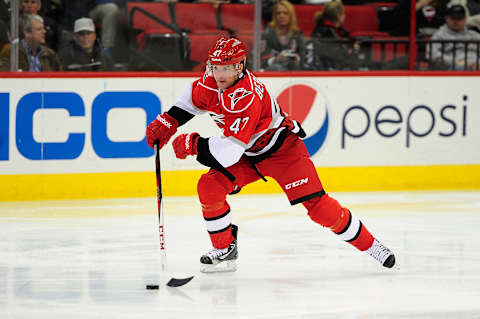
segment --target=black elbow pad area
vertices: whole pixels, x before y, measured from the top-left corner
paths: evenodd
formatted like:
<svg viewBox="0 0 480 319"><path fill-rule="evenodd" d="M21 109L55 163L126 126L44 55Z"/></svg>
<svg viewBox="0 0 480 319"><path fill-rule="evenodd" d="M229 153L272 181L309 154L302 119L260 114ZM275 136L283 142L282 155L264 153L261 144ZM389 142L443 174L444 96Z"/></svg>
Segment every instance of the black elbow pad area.
<svg viewBox="0 0 480 319"><path fill-rule="evenodd" d="M211 168L217 170L223 174L230 180L233 182L235 181L235 176L233 175L215 159L215 157L211 154L208 143L208 138L199 137L197 144L197 161L203 165Z"/></svg>
<svg viewBox="0 0 480 319"><path fill-rule="evenodd" d="M174 118L178 121L178 126L182 126L194 117L194 115L176 106L172 106L166 113L173 117Z"/></svg>

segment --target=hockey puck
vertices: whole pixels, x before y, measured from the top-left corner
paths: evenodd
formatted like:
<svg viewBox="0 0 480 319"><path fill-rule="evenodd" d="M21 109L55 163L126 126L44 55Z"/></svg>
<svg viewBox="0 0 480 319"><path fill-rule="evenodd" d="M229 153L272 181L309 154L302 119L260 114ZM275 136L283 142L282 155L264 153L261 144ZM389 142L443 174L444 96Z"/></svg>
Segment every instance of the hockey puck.
<svg viewBox="0 0 480 319"><path fill-rule="evenodd" d="M155 290L159 289L159 285L146 285L146 289L149 290Z"/></svg>

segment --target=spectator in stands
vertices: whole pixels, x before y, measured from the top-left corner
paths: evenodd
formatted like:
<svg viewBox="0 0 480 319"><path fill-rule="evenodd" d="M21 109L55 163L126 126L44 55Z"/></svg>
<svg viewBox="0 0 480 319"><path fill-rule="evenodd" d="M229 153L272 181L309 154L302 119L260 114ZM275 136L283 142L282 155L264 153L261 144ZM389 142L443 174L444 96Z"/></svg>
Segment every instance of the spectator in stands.
<svg viewBox="0 0 480 319"><path fill-rule="evenodd" d="M417 34L427 36L431 36L444 22L445 11L448 0L417 0L416 5L416 26ZM394 7L392 15L394 20L393 24L395 27L390 32L391 35L398 36L409 36L410 32L410 0L398 0L398 4Z"/></svg>
<svg viewBox="0 0 480 319"><path fill-rule="evenodd" d="M360 63L358 56L360 49L360 45L351 38L349 32L342 27L345 20L345 13L343 3L339 0L335 0L325 4L322 11L317 12L315 16L316 25L311 35L311 39L314 40L313 46L314 52L314 68L319 69L337 70L346 69L356 69L360 67Z"/></svg>
<svg viewBox="0 0 480 319"><path fill-rule="evenodd" d="M431 39L434 40L452 40L452 42L444 44L438 43L433 43L431 47L431 58L435 61L439 61L448 64L451 69L458 69L478 70L479 57L477 53L477 49L480 42L480 34L466 28L466 11L465 6L454 4L448 6L446 13L446 24L434 33ZM477 44L470 44L465 48L466 43L455 43L454 40L466 40L477 41Z"/></svg>
<svg viewBox="0 0 480 319"><path fill-rule="evenodd" d="M295 10L292 4L286 0L280 0L275 4L274 8L272 21L269 23L262 36L262 45L263 51L261 55L262 61L262 68L269 70L274 70L279 71L300 69L302 64L304 45L304 37L297 24Z"/></svg>
<svg viewBox="0 0 480 319"><path fill-rule="evenodd" d="M21 34L23 35L19 45L19 70L34 72L49 71L61 71L61 63L56 53L45 45L45 37L46 31L43 24L43 18L38 15L23 15L21 18ZM10 58L11 44L6 44L0 53L0 60L4 60L0 65L4 66L4 70L9 70L10 66Z"/></svg>
<svg viewBox="0 0 480 319"><path fill-rule="evenodd" d="M448 6L456 4L461 5L465 7L467 20L466 21L466 26L469 28L473 29L478 32L480 32L480 0L449 0L451 1L447 4L450 5Z"/></svg>
<svg viewBox="0 0 480 319"><path fill-rule="evenodd" d="M64 71L109 71L113 70L113 63L109 54L103 50L96 38L95 26L93 20L89 18L80 18L75 22L73 39L69 45L62 48L59 53L59 57L62 63Z"/></svg>
<svg viewBox="0 0 480 319"><path fill-rule="evenodd" d="M44 27L46 31L46 45L54 50L57 50L58 40L58 25L56 21L40 13L41 7L42 7L41 0L21 0L20 9L20 14L29 15L38 15L42 16L44 23Z"/></svg>
<svg viewBox="0 0 480 319"><path fill-rule="evenodd" d="M121 14L121 8L125 7L126 0L65 0L65 17L63 25L66 30L73 30L73 25L76 20L82 17L90 17L96 24L100 25L101 31L100 39L105 50L110 51L114 47L119 25L119 18ZM64 37L63 42L69 42L72 35L70 34L65 34Z"/></svg>
<svg viewBox="0 0 480 319"><path fill-rule="evenodd" d="M272 20L273 16L273 12L275 5L278 1L279 0L262 0L262 21L263 25L266 25ZM295 5L296 4L301 4L305 2L302 0L289 0L290 3ZM242 0L232 0L231 3L242 2ZM254 0L248 0L248 2L253 3L256 1ZM326 0L329 1L331 0Z"/></svg>

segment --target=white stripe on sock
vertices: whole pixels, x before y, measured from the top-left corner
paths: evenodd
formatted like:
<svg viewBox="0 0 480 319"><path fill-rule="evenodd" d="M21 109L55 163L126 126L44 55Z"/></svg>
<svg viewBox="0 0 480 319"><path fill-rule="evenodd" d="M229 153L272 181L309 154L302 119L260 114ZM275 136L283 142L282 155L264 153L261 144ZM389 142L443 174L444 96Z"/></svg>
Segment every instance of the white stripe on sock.
<svg viewBox="0 0 480 319"><path fill-rule="evenodd" d="M205 220L206 227L208 232L214 232L225 228L229 226L232 222L232 215L229 211L229 213L221 218L213 220Z"/></svg>
<svg viewBox="0 0 480 319"><path fill-rule="evenodd" d="M342 240L347 241L348 241L354 238L357 234L360 229L360 221L355 215L350 212L351 216L351 221L349 226L347 230L341 234L337 234Z"/></svg>

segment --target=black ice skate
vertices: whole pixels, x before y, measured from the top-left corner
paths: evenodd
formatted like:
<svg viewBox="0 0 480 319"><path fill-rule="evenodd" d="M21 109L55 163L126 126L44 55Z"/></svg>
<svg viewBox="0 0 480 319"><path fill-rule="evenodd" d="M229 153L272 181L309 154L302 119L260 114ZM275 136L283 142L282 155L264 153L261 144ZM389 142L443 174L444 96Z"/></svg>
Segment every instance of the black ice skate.
<svg viewBox="0 0 480 319"><path fill-rule="evenodd" d="M238 226L232 224L232 234L234 239L227 248L223 249L214 249L205 255L201 256L200 261L201 264L200 271L204 273L221 272L231 272L236 271L236 260L238 256L237 243Z"/></svg>
<svg viewBox="0 0 480 319"><path fill-rule="evenodd" d="M372 245L368 250L367 248L366 252L382 264L384 267L391 268L395 265L395 257L393 253L386 247L381 243L377 240L375 238Z"/></svg>

